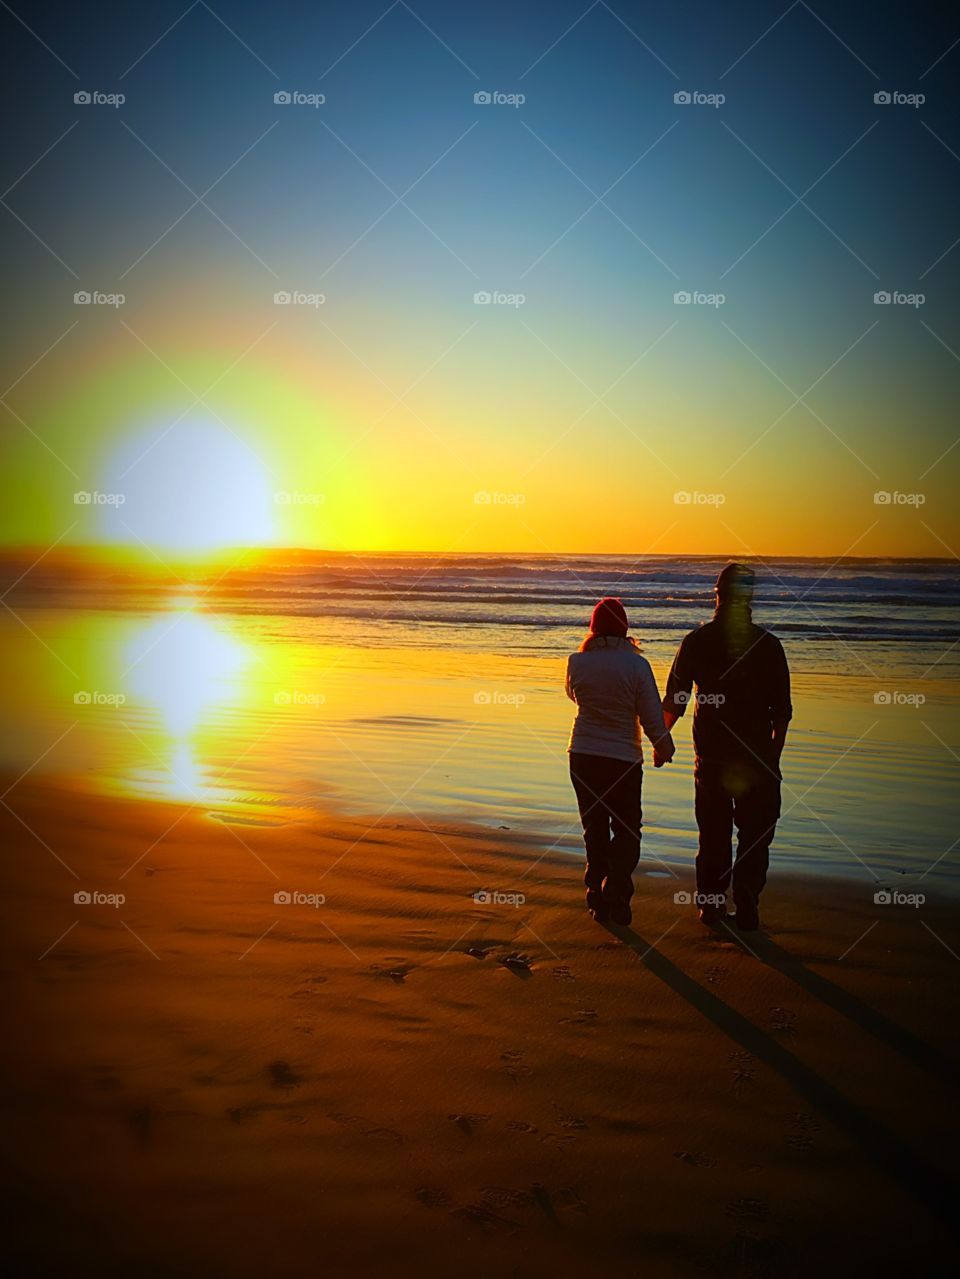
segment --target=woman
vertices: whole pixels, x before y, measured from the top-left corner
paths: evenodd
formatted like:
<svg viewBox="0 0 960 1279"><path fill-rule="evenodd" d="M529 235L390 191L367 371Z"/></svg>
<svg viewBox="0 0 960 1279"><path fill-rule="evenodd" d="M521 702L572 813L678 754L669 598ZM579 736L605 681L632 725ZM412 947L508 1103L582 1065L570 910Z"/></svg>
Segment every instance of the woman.
<svg viewBox="0 0 960 1279"><path fill-rule="evenodd" d="M587 859L585 877L587 907L596 921L631 924L632 873L639 861L641 840L642 730L653 743L655 767L671 761L675 747L664 722L661 701L651 667L628 632L628 619L620 599L609 597L600 600L593 611L589 634L578 651L568 658L565 692L578 705L569 745L570 771L583 827Z"/></svg>

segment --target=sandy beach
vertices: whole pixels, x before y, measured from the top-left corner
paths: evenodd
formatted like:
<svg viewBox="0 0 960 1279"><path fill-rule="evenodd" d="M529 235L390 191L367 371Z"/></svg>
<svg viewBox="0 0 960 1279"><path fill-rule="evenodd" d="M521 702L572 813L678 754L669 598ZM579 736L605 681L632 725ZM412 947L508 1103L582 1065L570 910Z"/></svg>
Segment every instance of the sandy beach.
<svg viewBox="0 0 960 1279"><path fill-rule="evenodd" d="M957 936L948 903L874 904L875 884L774 877L764 900L766 933L745 938L704 930L675 895L693 887L642 862L632 929L602 929L581 908L580 862L515 832L388 818L281 813L272 824L220 819L203 808L92 795L78 783L24 778L5 797L5 889L14 906L2 938L2 983L14 1009L3 1091L8 1155L22 1171L8 1195L18 1273L240 1275L762 1275L947 1273L955 1132L946 1090L955 1074Z"/></svg>

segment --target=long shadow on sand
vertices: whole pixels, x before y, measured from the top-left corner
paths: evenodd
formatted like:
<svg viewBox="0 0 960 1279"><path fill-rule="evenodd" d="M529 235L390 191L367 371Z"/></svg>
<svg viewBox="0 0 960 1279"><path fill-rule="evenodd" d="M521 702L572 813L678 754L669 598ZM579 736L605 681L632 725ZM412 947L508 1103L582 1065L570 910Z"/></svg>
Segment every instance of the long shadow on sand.
<svg viewBox="0 0 960 1279"><path fill-rule="evenodd" d="M774 1069L796 1092L850 1138L899 1187L946 1222L954 1222L956 1198L951 1180L915 1153L896 1134L887 1129L754 1024L695 981L631 929L607 925L607 930L636 953L644 967L748 1052Z"/></svg>
<svg viewBox="0 0 960 1279"><path fill-rule="evenodd" d="M725 926L726 933L744 950L795 983L809 994L856 1024L914 1065L933 1075L949 1089L956 1085L958 1066L935 1047L924 1042L842 988L808 968L801 960L764 935L758 933L748 946L733 928Z"/></svg>

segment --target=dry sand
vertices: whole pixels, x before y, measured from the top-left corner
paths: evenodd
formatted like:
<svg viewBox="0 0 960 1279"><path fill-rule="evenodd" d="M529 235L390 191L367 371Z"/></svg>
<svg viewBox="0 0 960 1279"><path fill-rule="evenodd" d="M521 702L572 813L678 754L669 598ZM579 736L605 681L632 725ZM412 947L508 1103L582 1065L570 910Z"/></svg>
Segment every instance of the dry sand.
<svg viewBox="0 0 960 1279"><path fill-rule="evenodd" d="M513 834L301 813L275 825L228 824L198 809L87 795L78 787L24 779L8 794L2 812L8 908L0 975L12 1014L2 1089L16 1273L164 1276L789 1276L860 1275L952 1273L950 1180L958 1158L949 1083L953 1080L959 937L949 903L876 907L869 876L860 885L773 877L764 900L766 935L707 932L672 897L691 882L640 874L632 930L604 930L582 908L578 863ZM325 894L324 905L274 904L275 891ZM125 894L123 905L73 903L79 890ZM478 889L525 895L524 904L474 902Z"/></svg>

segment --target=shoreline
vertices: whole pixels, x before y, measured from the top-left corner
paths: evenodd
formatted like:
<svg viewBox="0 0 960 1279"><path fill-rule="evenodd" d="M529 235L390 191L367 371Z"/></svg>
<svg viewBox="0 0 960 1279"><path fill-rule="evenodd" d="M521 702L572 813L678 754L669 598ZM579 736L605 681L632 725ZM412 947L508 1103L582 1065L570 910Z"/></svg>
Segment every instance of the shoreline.
<svg viewBox="0 0 960 1279"><path fill-rule="evenodd" d="M6 887L18 907L0 944L0 983L17 997L3 1092L12 1155L23 1170L13 1254L39 1274L69 1261L75 1272L254 1276L266 1266L299 1274L411 1275L429 1270L545 1277L634 1271L671 1276L887 1273L893 1261L932 1273L949 1252L949 1212L957 936L949 907L879 908L843 883L827 888L773 873L764 900L765 935L706 930L673 902L673 880L639 874L632 929L603 929L588 918L571 859L518 834L390 817L372 822L331 814L281 826L229 825L180 806L89 794L26 776L8 793ZM125 903L74 905L76 891L124 892ZM326 897L322 905L273 902L276 891ZM472 899L479 889L523 902Z"/></svg>

